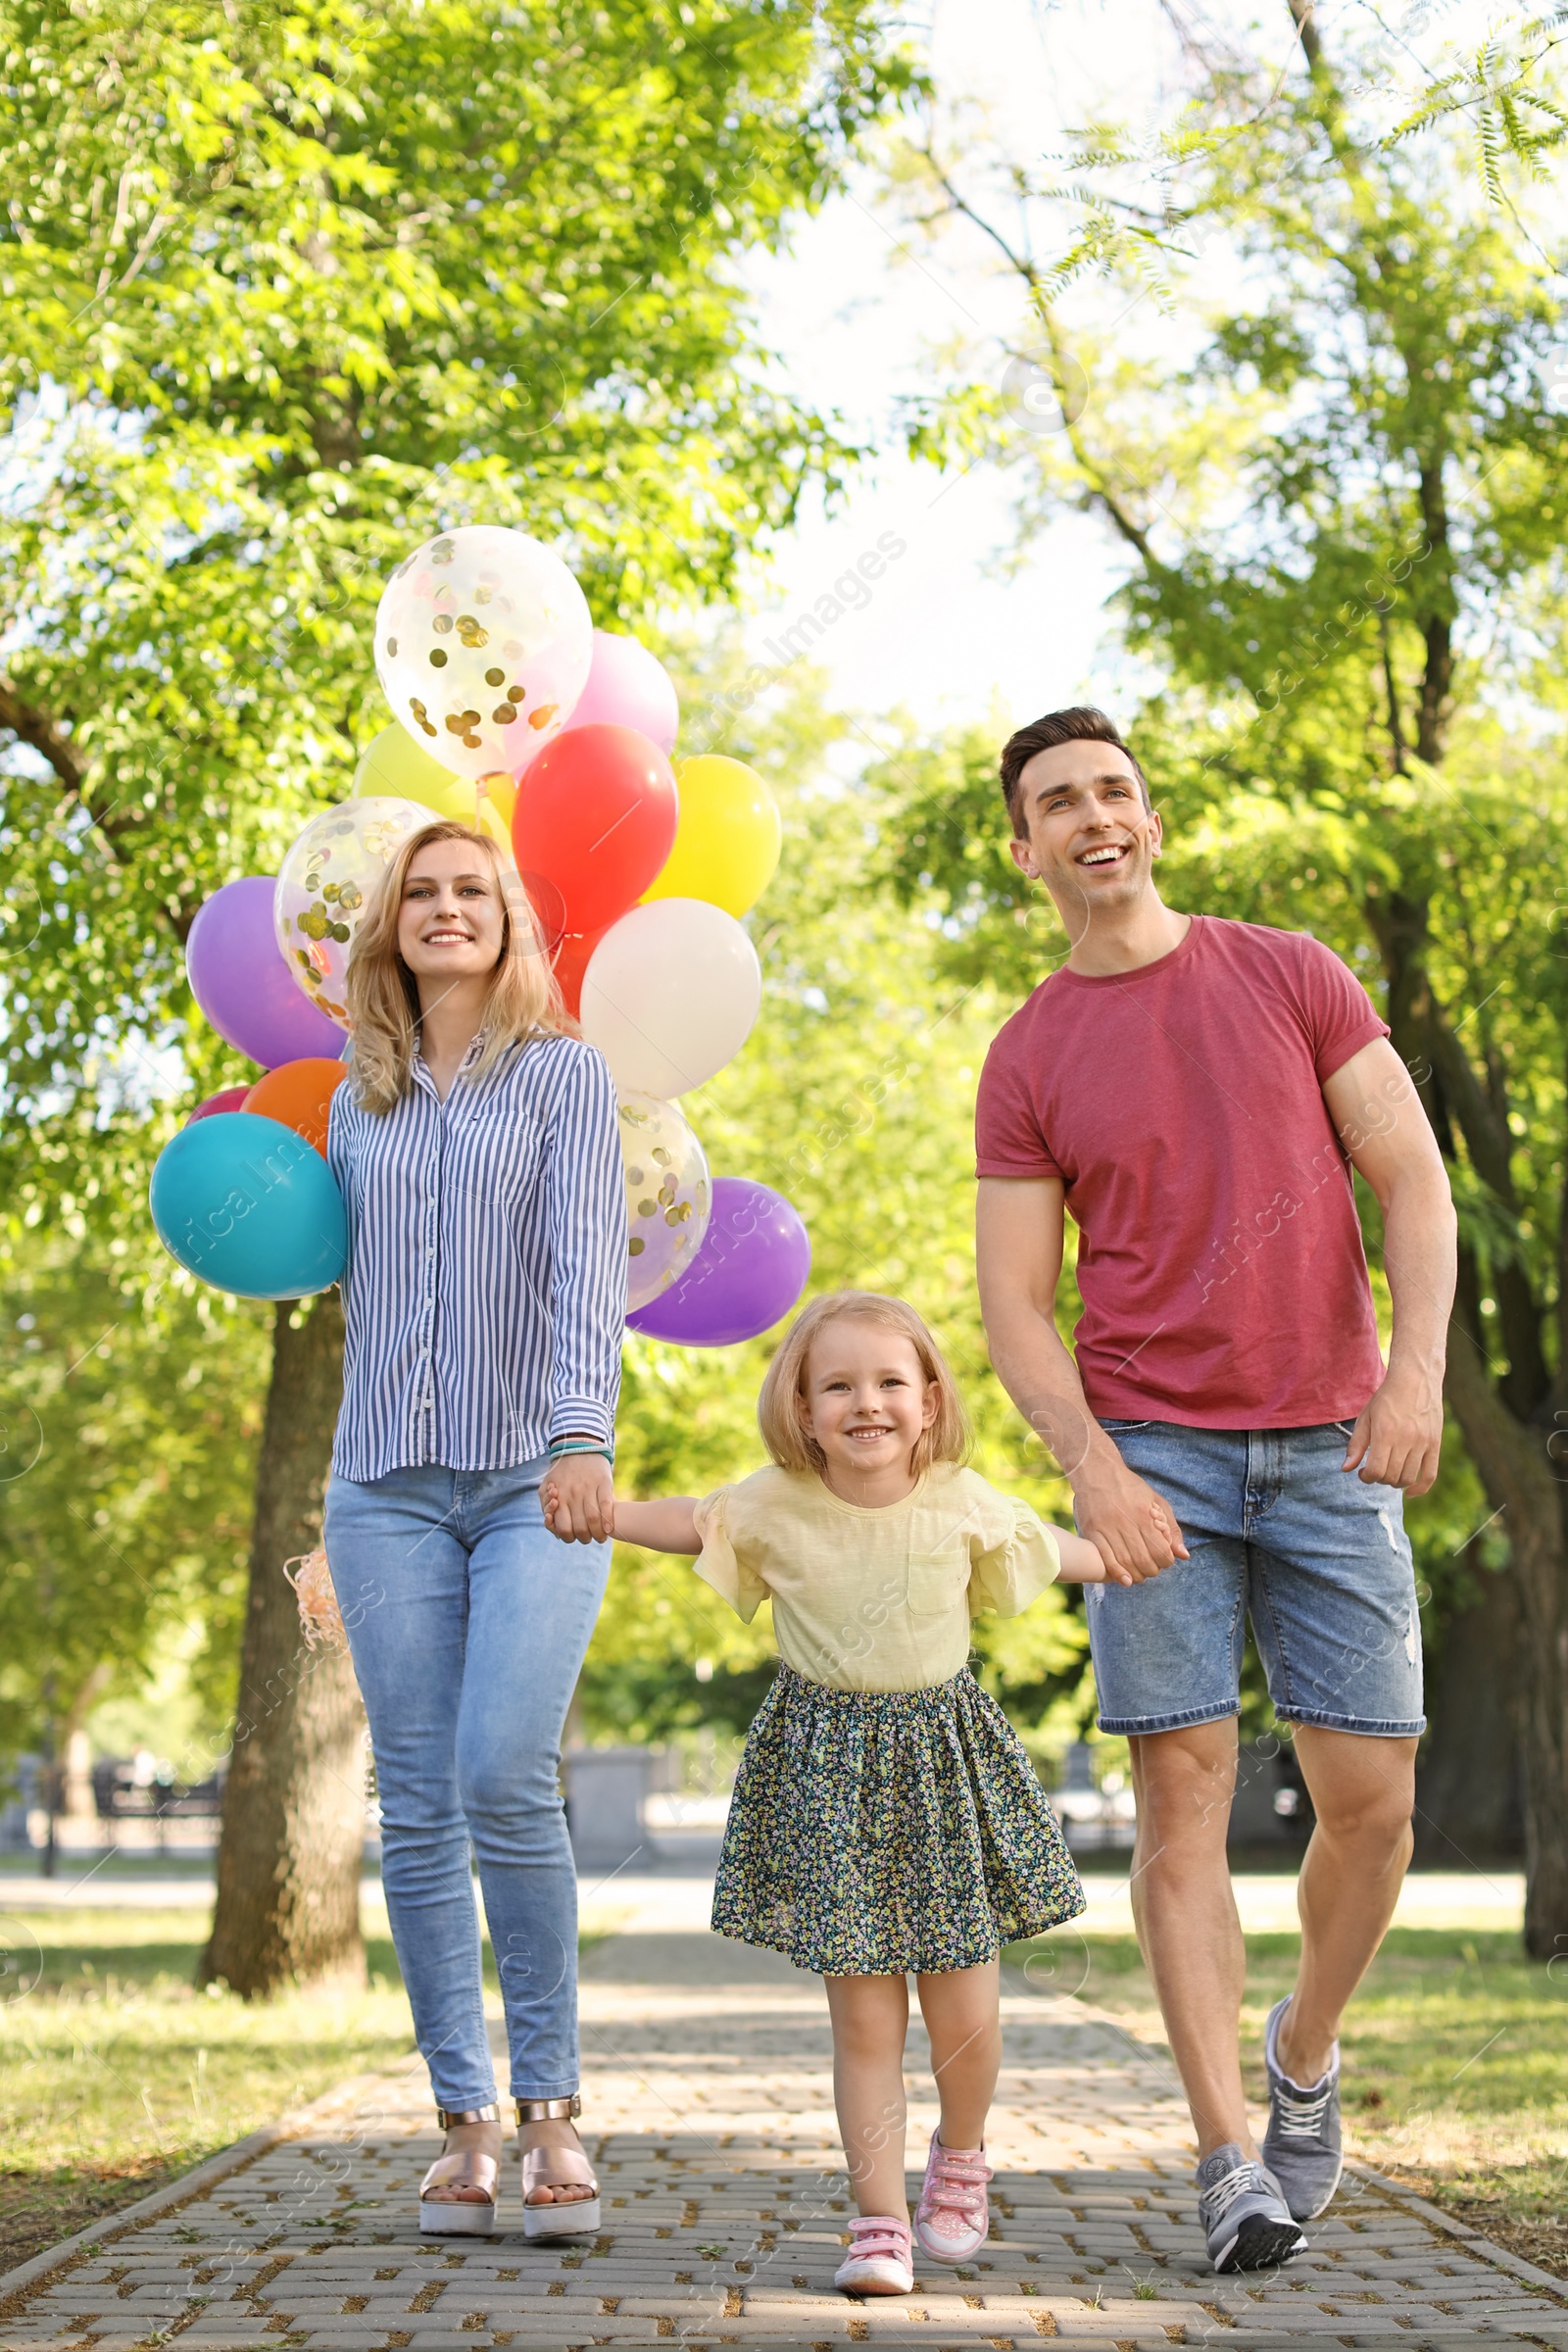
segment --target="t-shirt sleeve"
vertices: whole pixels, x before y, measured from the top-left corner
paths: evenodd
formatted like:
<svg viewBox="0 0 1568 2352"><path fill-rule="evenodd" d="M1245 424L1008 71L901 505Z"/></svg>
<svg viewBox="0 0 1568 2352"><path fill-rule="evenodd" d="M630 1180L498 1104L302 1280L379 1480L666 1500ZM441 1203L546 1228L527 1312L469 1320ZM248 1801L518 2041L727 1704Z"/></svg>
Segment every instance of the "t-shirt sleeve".
<svg viewBox="0 0 1568 2352"><path fill-rule="evenodd" d="M1314 1054L1315 1070L1320 1086L1365 1046L1390 1034L1388 1023L1382 1019L1363 985L1337 955L1317 941L1303 936L1300 974L1301 994Z"/></svg>
<svg viewBox="0 0 1568 2352"><path fill-rule="evenodd" d="M977 1171L979 1177L1025 1178L1058 1177L1063 1174L1043 1134L1027 1081L1027 1042L1029 1030L1017 1015L994 1039L981 1073L975 1113Z"/></svg>
<svg viewBox="0 0 1568 2352"><path fill-rule="evenodd" d="M744 1512L735 1502L735 1490L726 1486L699 1500L694 1515L703 1549L694 1564L696 1574L734 1609L743 1622L750 1622L767 1593L767 1586L748 1560L744 1530Z"/></svg>
<svg viewBox="0 0 1568 2352"><path fill-rule="evenodd" d="M1026 1502L988 1491L971 1547L969 1598L971 1614L986 1608L1004 1618L1022 1614L1058 1576L1060 1560L1054 1533Z"/></svg>

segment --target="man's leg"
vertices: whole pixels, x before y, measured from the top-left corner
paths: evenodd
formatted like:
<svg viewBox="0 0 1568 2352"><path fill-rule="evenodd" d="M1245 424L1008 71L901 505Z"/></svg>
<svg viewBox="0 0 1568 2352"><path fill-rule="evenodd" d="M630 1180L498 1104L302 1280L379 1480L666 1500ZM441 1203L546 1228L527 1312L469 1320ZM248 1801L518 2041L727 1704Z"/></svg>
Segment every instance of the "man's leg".
<svg viewBox="0 0 1568 2352"><path fill-rule="evenodd" d="M1130 1750L1137 1800L1137 1834L1131 1885L1134 1918L1143 1957L1152 1977L1199 2138L1200 2159L1226 2143L1236 2142L1250 2158L1257 2153L1246 2114L1239 2056L1239 2019L1245 1982L1245 1946L1227 1867L1226 1840L1237 1764L1237 1723L1232 1718L1130 1739Z"/></svg>
<svg viewBox="0 0 1568 2352"><path fill-rule="evenodd" d="M1280 2026L1276 2048L1279 2064L1296 2084L1316 2085L1327 2074L1344 2011L1383 1938L1394 1911L1411 1851L1416 1739L1376 1737L1300 1725L1295 1741L1317 1819L1300 1872L1297 1895L1303 1936L1296 1990Z"/></svg>

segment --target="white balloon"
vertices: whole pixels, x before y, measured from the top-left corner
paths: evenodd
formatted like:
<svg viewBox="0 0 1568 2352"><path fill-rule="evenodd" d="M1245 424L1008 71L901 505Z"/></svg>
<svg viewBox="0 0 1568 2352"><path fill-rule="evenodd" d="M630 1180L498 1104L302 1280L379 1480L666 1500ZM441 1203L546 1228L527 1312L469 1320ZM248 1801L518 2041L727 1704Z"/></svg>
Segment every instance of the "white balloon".
<svg viewBox="0 0 1568 2352"><path fill-rule="evenodd" d="M627 1212L628 1310L646 1305L680 1277L702 1247L711 1212L711 1186L704 1149L682 1113L671 1104L633 1092L618 1096L617 1106Z"/></svg>
<svg viewBox="0 0 1568 2352"><path fill-rule="evenodd" d="M393 712L413 737L441 766L467 777L520 770L563 727L586 686L593 651L592 618L580 586L557 554L524 532L476 524L440 534L416 549L392 574L378 604L374 646L377 673Z"/></svg>
<svg viewBox="0 0 1568 2352"><path fill-rule="evenodd" d="M581 1024L584 1036L604 1054L618 1089L667 1101L703 1084L739 1053L756 1022L760 1004L760 970L753 944L739 921L708 901L672 898L637 906L608 929L588 962L581 993Z"/></svg>

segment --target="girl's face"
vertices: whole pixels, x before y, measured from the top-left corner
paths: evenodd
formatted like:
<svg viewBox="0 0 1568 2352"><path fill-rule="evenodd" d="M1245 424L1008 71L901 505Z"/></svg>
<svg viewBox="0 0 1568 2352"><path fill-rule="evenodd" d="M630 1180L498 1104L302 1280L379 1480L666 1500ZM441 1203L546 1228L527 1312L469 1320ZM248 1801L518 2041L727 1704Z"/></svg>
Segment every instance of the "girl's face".
<svg viewBox="0 0 1568 2352"><path fill-rule="evenodd" d="M443 978L455 981L492 973L500 957L504 934L504 908L488 858L463 840L445 840L428 844L412 859L405 881L398 922L398 948L404 961L421 982Z"/></svg>
<svg viewBox="0 0 1568 2352"><path fill-rule="evenodd" d="M820 1446L830 1469L860 1476L906 1468L919 1436L936 1420L940 1399L937 1385L926 1381L913 1344L900 1334L863 1316L839 1315L819 1332L809 1348L800 1410L803 1424Z"/></svg>

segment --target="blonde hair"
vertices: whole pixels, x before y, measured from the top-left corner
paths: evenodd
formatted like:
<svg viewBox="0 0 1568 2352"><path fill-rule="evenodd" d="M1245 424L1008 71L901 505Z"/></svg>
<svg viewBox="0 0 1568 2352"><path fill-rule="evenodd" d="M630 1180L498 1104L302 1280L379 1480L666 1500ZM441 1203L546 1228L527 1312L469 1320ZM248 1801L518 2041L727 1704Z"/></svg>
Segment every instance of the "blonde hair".
<svg viewBox="0 0 1568 2352"><path fill-rule="evenodd" d="M952 1373L934 1338L920 1316L906 1301L884 1295L848 1289L816 1298L795 1320L769 1365L759 1398L758 1419L764 1445L775 1464L789 1471L822 1470L826 1460L821 1446L802 1423L801 1411L810 1348L831 1322L848 1316L876 1323L906 1339L913 1348L926 1383L938 1388L938 1410L930 1427L922 1431L911 1452L911 1468L919 1474L936 1462L963 1462L971 1443L970 1424Z"/></svg>
<svg viewBox="0 0 1568 2352"><path fill-rule="evenodd" d="M409 1088L421 1016L416 980L398 950L398 927L408 873L416 856L437 842L462 841L483 854L495 880L503 911L502 947L491 979L481 1052L473 1074L483 1074L512 1043L542 1035L574 1031L527 897L518 876L506 865L496 845L482 833L457 820L435 819L403 842L377 883L349 951L345 993L353 1044L352 1079L359 1102L372 1112L387 1113Z"/></svg>

